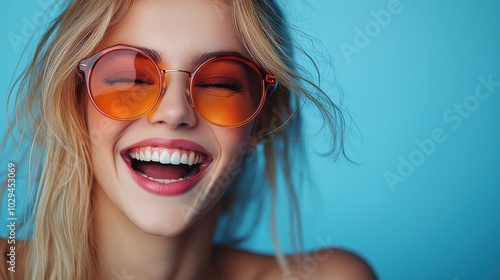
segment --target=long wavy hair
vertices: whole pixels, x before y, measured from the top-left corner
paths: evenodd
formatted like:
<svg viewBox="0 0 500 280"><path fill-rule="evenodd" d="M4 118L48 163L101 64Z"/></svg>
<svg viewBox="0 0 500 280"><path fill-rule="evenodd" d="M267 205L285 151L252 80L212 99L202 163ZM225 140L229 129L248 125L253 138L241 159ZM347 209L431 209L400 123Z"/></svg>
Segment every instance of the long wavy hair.
<svg viewBox="0 0 500 280"><path fill-rule="evenodd" d="M32 147L29 158L35 168L29 173L39 178L33 210L33 233L26 249L28 253L26 279L92 279L97 264L95 243L93 239L91 226L93 169L90 157L90 136L85 122L84 91L81 78L75 69L79 61L95 51L108 30L120 23L133 5L133 0L75 0L67 4L60 16L55 19L39 42L31 62L16 83L15 108L24 108L16 111L12 126L22 128L22 134L31 141ZM291 201L296 237L300 240L300 223L296 195L291 173L293 156L304 151L300 139L301 126L300 109L303 103L309 102L320 112L325 125L332 135L331 150L333 154L343 153L343 117L339 109L323 91L311 80L304 77L294 59L294 52L302 50L294 45L290 32L290 28L276 2L272 0L234 0L227 3L239 36L253 59L279 79L279 86L276 92L270 96L256 123L250 141L250 147L261 146L263 167L255 172L264 172L271 193L273 208L276 200L277 177L281 172L286 180L285 186ZM236 224L247 202L259 198L245 193L238 186L249 172L241 172L223 201L230 226ZM287 264L277 241L276 224L273 213L271 222L275 239L277 257L282 268L286 270ZM248 159L243 167L251 170Z"/></svg>

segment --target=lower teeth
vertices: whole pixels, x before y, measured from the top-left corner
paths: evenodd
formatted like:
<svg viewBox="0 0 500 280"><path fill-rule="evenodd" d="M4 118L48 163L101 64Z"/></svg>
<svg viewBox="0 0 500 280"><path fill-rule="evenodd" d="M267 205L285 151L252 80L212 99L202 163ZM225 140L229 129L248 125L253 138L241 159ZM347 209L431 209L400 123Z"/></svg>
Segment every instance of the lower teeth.
<svg viewBox="0 0 500 280"><path fill-rule="evenodd" d="M171 183L183 181L188 179L192 177L199 172L199 167L198 167L196 168L195 168L188 174L184 177L177 179L159 179L151 177L147 175L146 174L136 170L137 173L141 176L148 179L162 184L166 184Z"/></svg>

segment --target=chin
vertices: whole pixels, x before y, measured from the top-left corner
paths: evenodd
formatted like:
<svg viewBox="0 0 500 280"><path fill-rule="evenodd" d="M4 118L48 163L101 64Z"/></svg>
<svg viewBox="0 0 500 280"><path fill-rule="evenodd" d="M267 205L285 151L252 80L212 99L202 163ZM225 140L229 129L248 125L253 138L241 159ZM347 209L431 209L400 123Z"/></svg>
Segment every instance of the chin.
<svg viewBox="0 0 500 280"><path fill-rule="evenodd" d="M134 226L144 232L151 235L170 238L178 237L193 227L208 215L213 208L222 198L224 193L227 188L225 180L221 180L221 177L214 174L209 170L191 190L181 195L167 196L155 194L146 191L132 182L131 187L132 192L127 195L127 199L121 202L123 213Z"/></svg>

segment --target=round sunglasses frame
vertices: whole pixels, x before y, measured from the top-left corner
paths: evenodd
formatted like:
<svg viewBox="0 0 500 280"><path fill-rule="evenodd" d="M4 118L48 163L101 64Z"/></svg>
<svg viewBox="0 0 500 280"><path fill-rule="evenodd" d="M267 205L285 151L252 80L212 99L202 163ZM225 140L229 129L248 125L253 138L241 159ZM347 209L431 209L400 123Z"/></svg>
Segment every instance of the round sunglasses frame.
<svg viewBox="0 0 500 280"><path fill-rule="evenodd" d="M234 55L223 55L214 57L207 60L200 64L194 71L190 71L177 69L161 69L153 58L141 49L132 46L120 44L105 48L97 52L88 58L81 60L78 66L79 73L83 73L86 86L87 93L93 105L100 113L109 118L117 120L127 121L137 119L149 113L157 104L162 98L166 91L166 86L164 82L165 73L180 72L188 74L188 87L186 91L186 96L191 107L204 119L211 124L222 127L236 127L244 125L253 120L259 114L263 107L267 98L268 92L271 93L277 89L278 81L276 77L272 74L267 72L255 62L242 56ZM135 52L148 59L155 67L158 73L159 90L155 100L149 108L144 112L137 116L129 118L120 118L111 116L99 108L93 97L90 84L93 70L97 62L108 54L120 50ZM255 112L245 120L236 124L222 124L212 121L197 110L196 102L192 95L193 83L198 72L208 64L218 60L233 60L245 63L258 73L261 78L261 99Z"/></svg>

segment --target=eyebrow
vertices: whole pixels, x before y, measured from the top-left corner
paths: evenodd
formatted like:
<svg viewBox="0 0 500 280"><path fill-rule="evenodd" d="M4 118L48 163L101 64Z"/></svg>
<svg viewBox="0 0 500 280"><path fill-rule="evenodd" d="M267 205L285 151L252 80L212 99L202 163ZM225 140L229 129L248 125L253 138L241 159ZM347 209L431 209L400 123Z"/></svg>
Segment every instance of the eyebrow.
<svg viewBox="0 0 500 280"><path fill-rule="evenodd" d="M220 50L222 51L218 51L202 53L196 54L192 63L196 66L200 65L204 62L214 57L223 56L229 55L243 57L245 56L239 52L231 50ZM139 49L148 55L156 62L165 61L165 60L159 52L153 49L148 48L140 46L133 46Z"/></svg>
<svg viewBox="0 0 500 280"><path fill-rule="evenodd" d="M133 46L138 49L139 49L151 57L154 61L158 63L159 62L162 60L162 57L160 53L155 50L144 47L138 46Z"/></svg>
<svg viewBox="0 0 500 280"><path fill-rule="evenodd" d="M229 56L227 55L235 56L244 57L242 54L236 51L226 50L222 50L224 51L220 51L203 53L196 55L193 63L197 66L210 59L221 56Z"/></svg>

